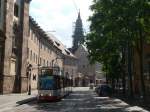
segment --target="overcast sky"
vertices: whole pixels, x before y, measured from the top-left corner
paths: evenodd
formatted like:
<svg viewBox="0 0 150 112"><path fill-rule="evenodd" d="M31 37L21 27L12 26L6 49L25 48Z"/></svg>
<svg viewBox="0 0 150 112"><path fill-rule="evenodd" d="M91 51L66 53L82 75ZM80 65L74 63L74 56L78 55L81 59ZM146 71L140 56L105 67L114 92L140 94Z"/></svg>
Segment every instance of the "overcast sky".
<svg viewBox="0 0 150 112"><path fill-rule="evenodd" d="M83 24L85 32L89 31L88 30L89 24L87 21L88 18L91 13L91 12L89 9L90 4L91 6L92 0L32 0L30 7L30 14L45 31L49 31L57 37L62 43L68 47L71 47L72 45L72 38L74 22L76 21L78 15L78 11L80 8L81 17L83 21ZM51 31L55 31L56 32L51 32Z"/></svg>

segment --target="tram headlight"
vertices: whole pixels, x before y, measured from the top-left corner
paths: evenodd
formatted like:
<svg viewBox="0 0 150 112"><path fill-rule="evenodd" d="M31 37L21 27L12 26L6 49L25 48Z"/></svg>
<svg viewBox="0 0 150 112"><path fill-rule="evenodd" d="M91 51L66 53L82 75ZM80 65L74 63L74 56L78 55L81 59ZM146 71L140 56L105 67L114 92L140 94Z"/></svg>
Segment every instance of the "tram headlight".
<svg viewBox="0 0 150 112"><path fill-rule="evenodd" d="M45 96L42 94L40 94L40 96Z"/></svg>

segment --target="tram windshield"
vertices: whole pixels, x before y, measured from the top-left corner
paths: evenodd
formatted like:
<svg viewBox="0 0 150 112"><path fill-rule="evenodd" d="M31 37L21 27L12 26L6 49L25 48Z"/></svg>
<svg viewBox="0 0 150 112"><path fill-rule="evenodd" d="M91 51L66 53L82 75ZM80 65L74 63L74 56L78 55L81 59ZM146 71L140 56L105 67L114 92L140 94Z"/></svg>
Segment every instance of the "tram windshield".
<svg viewBox="0 0 150 112"><path fill-rule="evenodd" d="M49 68L42 68L40 71L38 83L38 89L41 90L51 90L56 89L57 85L56 77L54 76L58 76L60 74L60 70L57 68L51 68L53 69Z"/></svg>
<svg viewBox="0 0 150 112"><path fill-rule="evenodd" d="M54 77L53 76L49 76L43 75L45 76L41 76L39 80L39 89L42 90L48 90L53 89L53 88L55 84Z"/></svg>

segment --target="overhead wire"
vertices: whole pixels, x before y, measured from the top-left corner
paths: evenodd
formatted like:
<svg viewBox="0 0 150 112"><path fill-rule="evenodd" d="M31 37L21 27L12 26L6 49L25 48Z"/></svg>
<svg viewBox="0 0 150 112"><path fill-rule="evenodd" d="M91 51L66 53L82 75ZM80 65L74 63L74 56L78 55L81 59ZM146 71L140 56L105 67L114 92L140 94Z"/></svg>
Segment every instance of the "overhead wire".
<svg viewBox="0 0 150 112"><path fill-rule="evenodd" d="M76 0L72 0L74 6L76 11L77 11L78 14L79 10L77 5L75 1Z"/></svg>

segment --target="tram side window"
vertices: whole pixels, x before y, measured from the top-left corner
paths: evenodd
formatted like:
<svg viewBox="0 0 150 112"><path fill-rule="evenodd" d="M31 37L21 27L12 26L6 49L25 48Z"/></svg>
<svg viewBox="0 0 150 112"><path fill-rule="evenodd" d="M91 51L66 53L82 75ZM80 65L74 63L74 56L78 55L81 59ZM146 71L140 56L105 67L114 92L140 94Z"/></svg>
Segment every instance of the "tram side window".
<svg viewBox="0 0 150 112"><path fill-rule="evenodd" d="M63 87L66 87L65 81L66 82L64 77L63 79Z"/></svg>
<svg viewBox="0 0 150 112"><path fill-rule="evenodd" d="M61 80L60 76L58 82L59 82L59 86L58 84L59 89L61 89L61 84L60 80L61 82L60 78Z"/></svg>
<svg viewBox="0 0 150 112"><path fill-rule="evenodd" d="M56 77L56 82L55 80L56 85L56 89L58 89L58 77Z"/></svg>
<svg viewBox="0 0 150 112"><path fill-rule="evenodd" d="M56 83L57 87L55 88L60 89L60 77L57 77Z"/></svg>
<svg viewBox="0 0 150 112"><path fill-rule="evenodd" d="M63 84L63 78L61 78L60 81L60 87L63 88L64 87Z"/></svg>
<svg viewBox="0 0 150 112"><path fill-rule="evenodd" d="M57 77L54 77L53 88L55 90L57 90Z"/></svg>

